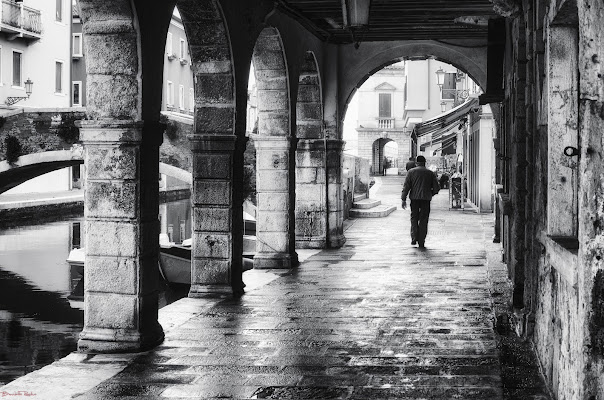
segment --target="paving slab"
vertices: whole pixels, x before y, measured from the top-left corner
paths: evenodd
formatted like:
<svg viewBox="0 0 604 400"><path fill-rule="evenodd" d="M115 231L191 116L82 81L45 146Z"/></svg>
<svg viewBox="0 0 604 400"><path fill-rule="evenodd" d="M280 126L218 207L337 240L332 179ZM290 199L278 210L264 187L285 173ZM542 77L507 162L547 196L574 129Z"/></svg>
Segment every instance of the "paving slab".
<svg viewBox="0 0 604 400"><path fill-rule="evenodd" d="M498 277L497 290L505 288L504 266L494 263L491 256L492 215L483 215L467 210L448 210L446 191L433 199L426 250L410 245L408 211L399 208L402 179L395 177L376 178L371 195L397 210L383 219L358 219L346 225L346 244L342 248L304 254L300 267L287 271L249 271L244 274L247 293L240 298L183 299L160 310L160 321L166 332L166 340L155 349L141 354L94 356L76 354L0 388L8 394L22 389L41 394L36 398L101 400L122 399L413 399L483 399L542 398L543 388L536 364L524 363L515 368L502 362L503 341L496 331L496 312L502 312L502 305L495 300L493 277ZM73 381L55 393L50 389Z"/></svg>

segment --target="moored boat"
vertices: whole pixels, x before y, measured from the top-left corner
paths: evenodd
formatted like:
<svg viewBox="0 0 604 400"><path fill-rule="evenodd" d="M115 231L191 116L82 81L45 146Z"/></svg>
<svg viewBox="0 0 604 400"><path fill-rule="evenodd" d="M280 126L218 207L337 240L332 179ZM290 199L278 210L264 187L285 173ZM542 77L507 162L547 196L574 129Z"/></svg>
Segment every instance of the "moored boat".
<svg viewBox="0 0 604 400"><path fill-rule="evenodd" d="M160 237L160 257L158 265L160 274L167 283L191 285L191 239L187 239L180 244L170 242L167 235L163 234ZM83 284L85 253L84 248L74 248L69 254L67 261L71 267L72 285L72 292L68 298L72 300L83 300ZM256 247L256 237L251 235L244 235L243 240L243 270L244 272L253 268L253 258ZM77 280L73 277L82 277Z"/></svg>

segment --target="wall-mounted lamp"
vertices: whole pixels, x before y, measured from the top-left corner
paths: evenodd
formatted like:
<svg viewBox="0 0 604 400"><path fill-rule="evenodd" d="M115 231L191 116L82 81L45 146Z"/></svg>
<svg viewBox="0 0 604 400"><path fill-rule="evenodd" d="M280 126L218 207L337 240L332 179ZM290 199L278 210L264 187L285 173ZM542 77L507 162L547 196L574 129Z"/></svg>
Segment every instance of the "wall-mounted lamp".
<svg viewBox="0 0 604 400"><path fill-rule="evenodd" d="M444 77L446 72L441 68L440 68L435 72L437 76L437 83L441 91L444 84Z"/></svg>
<svg viewBox="0 0 604 400"><path fill-rule="evenodd" d="M7 97L5 101L6 105L10 106L22 100L28 99L30 96L32 92L33 82L28 78L25 82L25 91L27 95L28 96L21 96Z"/></svg>

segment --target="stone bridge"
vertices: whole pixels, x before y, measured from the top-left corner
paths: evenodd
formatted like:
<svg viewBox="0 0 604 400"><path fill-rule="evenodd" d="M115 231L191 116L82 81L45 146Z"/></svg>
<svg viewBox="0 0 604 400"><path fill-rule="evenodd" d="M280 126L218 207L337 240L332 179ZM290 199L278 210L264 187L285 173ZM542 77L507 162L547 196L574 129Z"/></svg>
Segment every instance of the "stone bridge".
<svg viewBox="0 0 604 400"><path fill-rule="evenodd" d="M84 152L82 146L74 146L68 150L60 150L35 153L21 156L16 162L10 163L5 160L0 162L0 194L26 181L49 172L84 163ZM159 172L192 185L192 174L185 170L160 162L159 165Z"/></svg>

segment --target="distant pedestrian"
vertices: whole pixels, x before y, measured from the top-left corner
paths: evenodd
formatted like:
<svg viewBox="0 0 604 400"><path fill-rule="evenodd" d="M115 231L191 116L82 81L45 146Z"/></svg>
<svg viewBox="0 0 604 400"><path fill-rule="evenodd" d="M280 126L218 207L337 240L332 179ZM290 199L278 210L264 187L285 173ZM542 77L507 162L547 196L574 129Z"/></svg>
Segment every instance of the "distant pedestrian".
<svg viewBox="0 0 604 400"><path fill-rule="evenodd" d="M436 174L425 166L426 160L424 156L418 156L416 160L417 167L413 168L409 170L405 180L402 192L402 208L406 210L406 199L408 195L410 199L411 213L411 233L412 245L418 244L420 249L425 247L425 239L427 235L427 230L430 211L430 204L432 197L438 193L440 188Z"/></svg>
<svg viewBox="0 0 604 400"><path fill-rule="evenodd" d="M416 165L414 157L409 157L409 161L406 163L405 167L406 171L410 171L409 170L416 167Z"/></svg>

